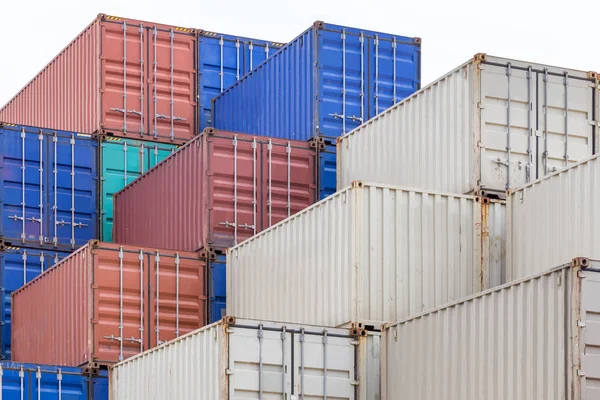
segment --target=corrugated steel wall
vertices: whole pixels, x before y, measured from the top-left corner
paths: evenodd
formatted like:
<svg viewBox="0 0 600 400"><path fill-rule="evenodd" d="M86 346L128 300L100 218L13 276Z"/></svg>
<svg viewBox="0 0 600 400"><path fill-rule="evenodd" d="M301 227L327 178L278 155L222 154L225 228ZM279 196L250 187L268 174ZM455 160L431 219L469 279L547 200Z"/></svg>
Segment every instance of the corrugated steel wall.
<svg viewBox="0 0 600 400"><path fill-rule="evenodd" d="M336 326L351 321L386 321L395 320L471 294L481 289L484 270L489 267L482 267L482 241L482 206L473 197L423 192L393 187L357 183L346 189L229 250L227 256L227 314L245 317ZM494 227L489 231L496 232L502 229Z"/></svg>
<svg viewBox="0 0 600 400"><path fill-rule="evenodd" d="M581 298L577 284L577 270L567 265L524 281L515 282L496 290L487 292L389 326L384 330L382 360L383 399L390 400L405 398L426 400L431 399L516 399L571 399L571 375L574 370L571 337L572 323L578 319L578 307L571 301ZM588 331L596 339L595 331Z"/></svg>
<svg viewBox="0 0 600 400"><path fill-rule="evenodd" d="M577 256L584 256L600 260L600 248L597 241L600 236L600 211L597 203L600 196L600 158L596 156L588 161L511 192L507 200L507 280L517 279L541 271L553 262L564 263Z"/></svg>

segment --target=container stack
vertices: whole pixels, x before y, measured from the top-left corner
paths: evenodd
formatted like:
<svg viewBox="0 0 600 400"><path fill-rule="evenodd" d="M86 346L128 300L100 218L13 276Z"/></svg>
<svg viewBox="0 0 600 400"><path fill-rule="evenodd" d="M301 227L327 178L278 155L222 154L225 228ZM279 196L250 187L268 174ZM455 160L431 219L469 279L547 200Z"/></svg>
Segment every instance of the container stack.
<svg viewBox="0 0 600 400"><path fill-rule="evenodd" d="M428 86L420 90L421 40L318 22L286 44L101 15L0 111L2 218L0 228L3 299L2 356L2 394L20 392L21 399L69 394L74 398L100 400L230 398L440 399L521 398L594 399L600 397L599 273L597 197L600 89L599 74L479 54ZM69 85L51 84L64 75Z"/></svg>

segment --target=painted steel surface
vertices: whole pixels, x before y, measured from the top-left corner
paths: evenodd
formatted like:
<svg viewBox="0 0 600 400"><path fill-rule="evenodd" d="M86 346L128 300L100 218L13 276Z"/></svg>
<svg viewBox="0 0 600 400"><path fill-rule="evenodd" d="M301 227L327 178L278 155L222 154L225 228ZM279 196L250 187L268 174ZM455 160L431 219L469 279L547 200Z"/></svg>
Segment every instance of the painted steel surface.
<svg viewBox="0 0 600 400"><path fill-rule="evenodd" d="M303 209L314 202L316 197L315 172L316 154L307 143L259 137L210 129L188 143L157 166L115 195L115 240L121 243L195 251L201 249L223 249L241 241Z"/></svg>
<svg viewBox="0 0 600 400"><path fill-rule="evenodd" d="M420 399L546 399L583 400L597 399L599 395L600 357L597 351L600 335L598 317L600 310L600 263L586 260L584 266L579 262L547 271L388 325L383 329L381 362L382 399L390 400L403 398Z"/></svg>
<svg viewBox="0 0 600 400"><path fill-rule="evenodd" d="M317 22L275 54L222 93L213 99L213 124L219 129L297 140L309 140L317 135L332 139L344 134L391 106L420 88L420 39L393 35Z"/></svg>
<svg viewBox="0 0 600 400"><path fill-rule="evenodd" d="M507 280L518 279L541 271L554 260L563 263L579 255L588 255L592 258L600 259L600 249L598 245L600 234L600 212L597 206L597 200L600 195L600 156L595 156L570 168L509 192L507 202Z"/></svg>
<svg viewBox="0 0 600 400"><path fill-rule="evenodd" d="M336 186L336 148L332 145L326 145L321 149L319 151L319 169L318 178L319 200L321 200L335 193L337 189Z"/></svg>
<svg viewBox="0 0 600 400"><path fill-rule="evenodd" d="M198 124L200 133L206 128L213 126L211 112L211 100L242 77L280 49L285 44L270 41L240 37L202 30L198 32L198 64L197 68L198 74L198 107L199 119Z"/></svg>
<svg viewBox="0 0 600 400"><path fill-rule="evenodd" d="M1 323L0 336L1 350L0 354L2 359L11 359L11 296L12 292L18 289L70 254L69 253L50 250L44 250L13 247L8 247L0 250L0 277L2 296L2 302L0 306L0 319Z"/></svg>
<svg viewBox="0 0 600 400"><path fill-rule="evenodd" d="M183 143L196 134L195 98L196 86L195 77L196 39L194 30L101 14L70 43L37 75L0 110L0 120L55 129L90 133L98 131L112 135L157 141Z"/></svg>
<svg viewBox="0 0 600 400"><path fill-rule="evenodd" d="M101 137L99 160L101 164L99 170L101 175L100 182L100 208L101 212L100 239L106 242L112 242L113 220L113 195L144 173L174 152L178 146L172 144L158 143L114 137Z"/></svg>
<svg viewBox="0 0 600 400"><path fill-rule="evenodd" d="M13 308L13 359L22 362L47 363L51 361L58 365L80 365L91 363L110 364L131 356L205 325L207 304L206 287L206 263L194 253L147 249L100 242L91 242L12 294ZM54 339L50 347L40 332Z"/></svg>
<svg viewBox="0 0 600 400"><path fill-rule="evenodd" d="M459 193L469 193L480 190L502 193L508 188L515 188L589 157L597 151L597 129L594 122L599 116L598 74L478 54L474 58L338 140L338 189L355 180L364 180Z"/></svg>
<svg viewBox="0 0 600 400"><path fill-rule="evenodd" d="M226 316L226 258L224 254L217 254L215 259L209 261L209 272L210 276L209 281L209 322L211 323L219 321Z"/></svg>
<svg viewBox="0 0 600 400"><path fill-rule="evenodd" d="M63 367L51 365L25 364L15 362L3 361L0 365L0 398L7 400L53 400L58 399L81 400L108 400L108 376L107 371L100 371L96 374L89 375L82 368L70 367Z"/></svg>
<svg viewBox="0 0 600 400"><path fill-rule="evenodd" d="M317 326L284 324L274 322L242 320L229 317L222 321L205 327L150 351L131 358L110 368L110 395L113 400L156 399L175 398L185 400L189 399L296 398L324 399L329 398L355 400L366 398L367 382L358 381L368 361L356 355L366 343L368 338L352 336L350 329L340 329Z"/></svg>
<svg viewBox="0 0 600 400"><path fill-rule="evenodd" d="M489 233L502 229L491 225L499 222L488 209L496 207L495 202L471 196L448 194L358 182L228 250L227 255L227 312L245 317L338 326L354 320L375 325L405 317L471 294L496 284L491 278L500 274L489 269L503 266L503 254L497 254L496 244L503 248L502 237L493 239L494 249L490 247Z"/></svg>
<svg viewBox="0 0 600 400"><path fill-rule="evenodd" d="M7 245L34 247L70 251L97 237L97 144L90 135L3 123L0 126L0 206L2 213L0 220L0 239Z"/></svg>

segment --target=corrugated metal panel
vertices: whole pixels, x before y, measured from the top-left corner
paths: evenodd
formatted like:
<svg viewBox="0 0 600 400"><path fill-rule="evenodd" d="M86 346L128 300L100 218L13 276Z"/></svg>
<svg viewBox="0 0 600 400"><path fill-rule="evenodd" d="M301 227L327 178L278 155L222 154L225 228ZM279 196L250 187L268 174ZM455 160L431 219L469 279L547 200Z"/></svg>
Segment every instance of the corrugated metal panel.
<svg viewBox="0 0 600 400"><path fill-rule="evenodd" d="M211 100L242 77L280 49L284 44L275 42L241 37L206 31L198 32L198 92L199 132L208 127L212 127Z"/></svg>
<svg viewBox="0 0 600 400"><path fill-rule="evenodd" d="M578 326L580 301L597 297L594 285L587 287L588 277L597 282L599 278L597 270L583 271L584 279L579 278L580 266L566 265L442 307L388 326L383 333L382 367L383 399L416 398L425 400L445 398L460 399L596 399L593 383L589 382L588 393L577 395L586 378L578 376L579 371L587 375L579 363L580 354L595 363L594 345L600 338L594 326ZM589 347L579 348L578 337L584 338ZM590 364L592 376L596 376L596 370ZM594 314L597 307L590 309Z"/></svg>
<svg viewBox="0 0 600 400"><path fill-rule="evenodd" d="M111 399L120 400L176 398L181 399L203 398L210 399L272 398L293 398L301 393L306 397L317 399L329 398L358 400L360 389L352 383L359 377L357 368L364 368L366 361L358 365L355 353L357 342L348 329L328 328L313 326L285 325L273 322L232 319L230 325L222 322L211 325L150 351L111 367L110 374L110 387ZM197 379L189 379L190 370ZM361 343L367 342L367 338L361 338Z"/></svg>
<svg viewBox="0 0 600 400"><path fill-rule="evenodd" d="M581 377L581 383L582 399L593 399L600 398L600 293L600 273L596 272L592 273L585 273L585 279L581 279L581 288L582 292L581 301L581 316L580 320L584 322L585 326L580 336L581 360L581 369L583 373Z"/></svg>
<svg viewBox="0 0 600 400"><path fill-rule="evenodd" d="M210 323L218 321L226 316L226 257L222 254L217 254L215 259L209 261L209 304L209 321Z"/></svg>
<svg viewBox="0 0 600 400"><path fill-rule="evenodd" d="M70 254L70 253L47 250L30 249L14 247L9 247L0 251L0 275L2 298L0 313L1 328L0 332L1 354L2 359L11 359L11 329L12 325L11 320L11 296L12 292L18 289L61 260Z"/></svg>
<svg viewBox="0 0 600 400"><path fill-rule="evenodd" d="M380 322L398 319L471 294L480 289L488 266L482 264L482 252L490 251L481 247L489 241L482 240L482 207L475 197L424 192L407 189L358 182L229 250L227 256L227 313L248 317L337 326L349 321Z"/></svg>
<svg viewBox="0 0 600 400"><path fill-rule="evenodd" d="M42 400L67 399L78 400L104 400L108 398L107 388L108 384L108 376L104 370L97 376L91 377L80 368L66 367L59 367L51 365L24 364L4 361L0 363L0 395L1 399Z"/></svg>
<svg viewBox="0 0 600 400"><path fill-rule="evenodd" d="M0 124L0 206L2 213L0 220L0 239L6 244L71 251L97 237L97 143L88 135L8 124Z"/></svg>
<svg viewBox="0 0 600 400"><path fill-rule="evenodd" d="M92 23L0 110L0 120L55 129L91 133L99 130L112 135L182 143L194 136L196 132L195 99L196 86L194 65L196 50L195 31L188 29L100 14Z"/></svg>
<svg viewBox="0 0 600 400"><path fill-rule="evenodd" d="M480 190L502 192L509 187L514 188L543 176L557 168L572 164L594 154L595 119L598 114L598 90L595 86L596 74L477 54L474 58L405 100L338 140L338 189L355 180L366 180L392 184L462 193Z"/></svg>
<svg viewBox="0 0 600 400"><path fill-rule="evenodd" d="M482 263L489 266L488 271L483 273L484 281L488 284L482 286L492 288L506 282L506 242L507 238L506 225L506 202L490 201L487 206L482 212L484 216L488 221L487 228L487 232L482 232L483 249L488 249L487 255L488 259Z"/></svg>
<svg viewBox="0 0 600 400"><path fill-rule="evenodd" d="M529 185L510 192L507 203L507 281L539 272L554 260L564 263L580 254L600 259L600 251L597 238L600 237L600 212L597 205L597 200L600 195L600 159L596 156L591 159L566 170L555 174Z"/></svg>
<svg viewBox="0 0 600 400"><path fill-rule="evenodd" d="M315 172L316 154L307 143L274 139L214 130L210 129L189 143L159 165L115 195L116 214L115 238L118 242L146 246L155 246L192 251L208 247L225 248L245 239L299 211L312 204L316 197Z"/></svg>
<svg viewBox="0 0 600 400"><path fill-rule="evenodd" d="M215 128L297 140L307 140L319 135L331 138L338 137L418 89L420 85L420 40L411 38L316 22L313 26L301 34L272 57L214 99L213 104L213 115Z"/></svg>
<svg viewBox="0 0 600 400"><path fill-rule="evenodd" d="M206 323L206 277L205 262L194 253L177 253L166 250L145 251L138 248L99 242L91 242L13 294L14 317L12 334L14 359L23 362L47 363L51 361L59 365L80 365L90 362L109 364L134 355L163 341L169 340L198 328ZM52 346L48 346L47 337L52 337Z"/></svg>
<svg viewBox="0 0 600 400"><path fill-rule="evenodd" d="M101 140L100 147L100 189L101 231L99 237L106 242L112 242L113 218L113 195L144 173L174 152L178 146L162 143L151 143L143 141L113 137L106 137Z"/></svg>

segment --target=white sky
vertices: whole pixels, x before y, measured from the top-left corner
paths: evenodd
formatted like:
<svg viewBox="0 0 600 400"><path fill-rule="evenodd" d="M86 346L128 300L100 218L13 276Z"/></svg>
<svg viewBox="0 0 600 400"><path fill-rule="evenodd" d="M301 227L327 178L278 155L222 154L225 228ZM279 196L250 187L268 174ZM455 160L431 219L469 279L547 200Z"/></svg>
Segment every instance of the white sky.
<svg viewBox="0 0 600 400"><path fill-rule="evenodd" d="M399 0L347 0L343 1L311 0L257 0L253 1L231 0L227 1L187 0L78 0L0 0L0 105L4 104L100 13L133 18L281 42L287 42L312 24L315 20L408 36L417 36L423 38L422 57L422 72L423 84L428 83L465 61L478 52L577 69L600 71L600 30L597 18L600 3L593 0L556 1L502 0L495 1L477 0L417 0L412 2Z"/></svg>

